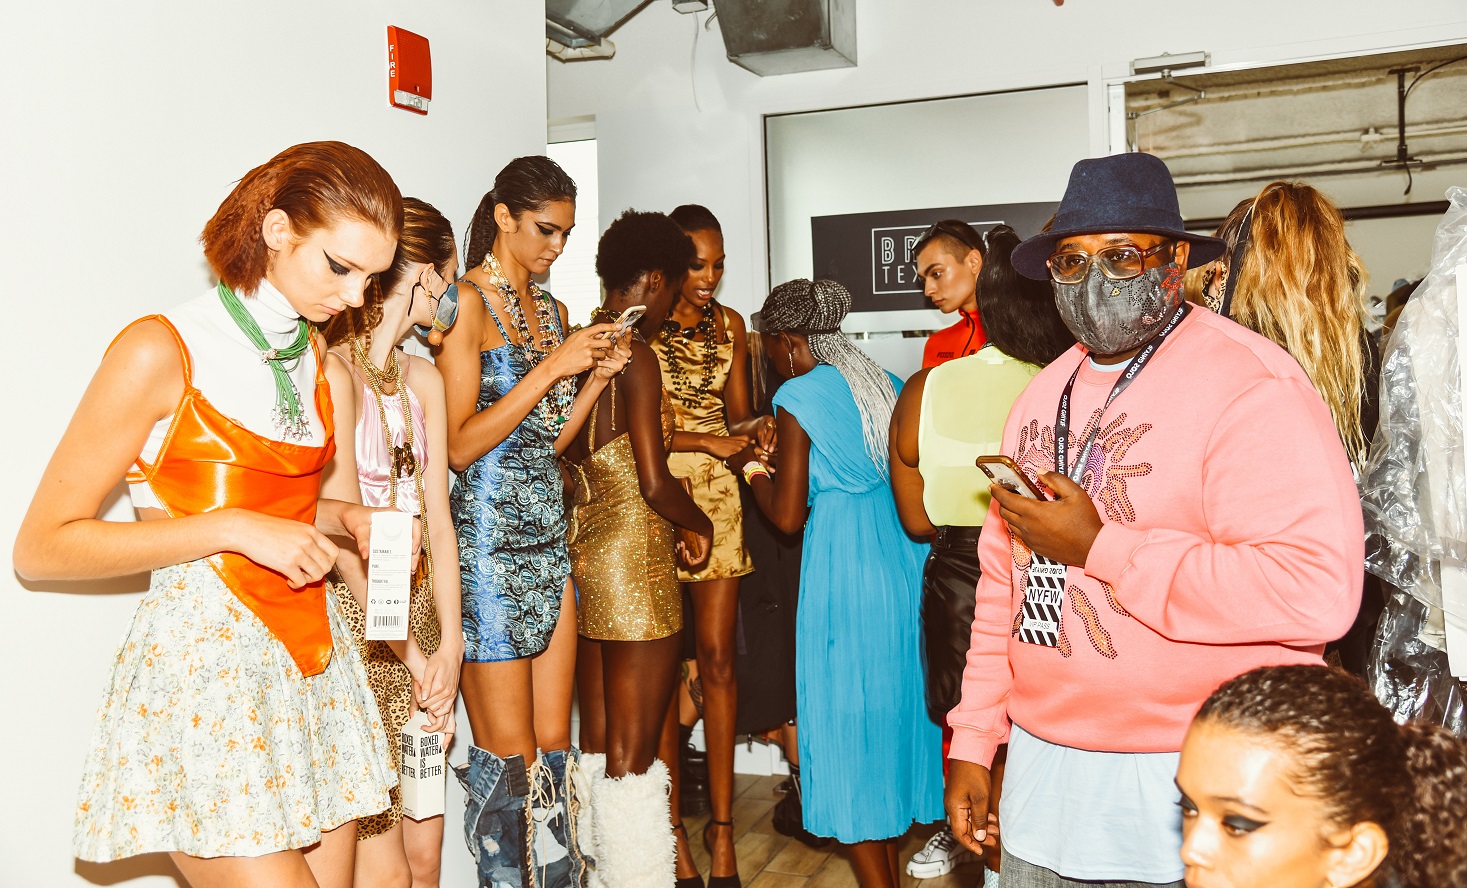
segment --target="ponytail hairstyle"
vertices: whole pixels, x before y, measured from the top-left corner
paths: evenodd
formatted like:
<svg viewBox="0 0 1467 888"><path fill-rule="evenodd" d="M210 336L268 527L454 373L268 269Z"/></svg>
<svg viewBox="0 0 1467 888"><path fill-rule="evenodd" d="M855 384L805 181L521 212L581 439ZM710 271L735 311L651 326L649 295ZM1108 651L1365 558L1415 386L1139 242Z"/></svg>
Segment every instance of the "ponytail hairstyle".
<svg viewBox="0 0 1467 888"><path fill-rule="evenodd" d="M465 268L472 268L481 264L494 245L498 232L498 226L494 216L496 206L503 203L517 220L526 211L539 211L551 202L563 200L572 202L576 200L577 188L570 176L551 158L541 155L529 155L513 159L496 176L492 189L484 195L473 216L468 229L464 258Z"/></svg>
<svg viewBox="0 0 1467 888"><path fill-rule="evenodd" d="M712 230L722 236L721 226L718 220L710 210L703 206L695 204L685 204L677 207L669 215L686 233L691 234L698 231Z"/></svg>
<svg viewBox="0 0 1467 888"><path fill-rule="evenodd" d="M1228 244L1223 256L1225 266L1241 239L1245 243L1239 268L1227 268L1228 276L1235 278L1233 296L1226 310L1230 318L1279 344L1296 359L1326 402L1350 460L1358 466L1363 461L1368 443L1362 424L1361 407L1367 363L1365 339L1365 268L1345 236L1343 215L1319 190L1301 182L1270 183L1255 198L1236 205L1216 234Z"/></svg>
<svg viewBox="0 0 1467 888"><path fill-rule="evenodd" d="M449 266L454 257L455 239L450 223L435 207L417 198L403 197L404 220L392 266L368 282L362 307L348 307L329 321L324 331L328 344L333 345L354 337L364 338L370 343L371 332L381 323L386 297L402 283L411 266L423 263L431 264L446 280L452 270Z"/></svg>
<svg viewBox="0 0 1467 888"><path fill-rule="evenodd" d="M986 248L983 265L976 283L977 308L987 340L1003 353L1018 360L1043 367L1075 345L1075 338L1059 314L1050 282L1025 278L1011 263L1011 253L1022 240L1009 225L999 225L985 233Z"/></svg>
<svg viewBox="0 0 1467 888"><path fill-rule="evenodd" d="M831 280L796 279L777 286L766 299L760 311L760 333L788 332L805 336L812 354L818 362L831 365L839 371L851 388L861 419L864 445L868 455L883 473L888 472L888 444L890 421L897 396L888 373L852 344L840 330L841 322L851 309L852 296L844 286Z"/></svg>
<svg viewBox="0 0 1467 888"><path fill-rule="evenodd" d="M375 226L384 234L396 240L403 225L402 195L388 173L364 151L336 140L296 144L248 172L236 185L205 226L200 236L206 258L218 278L238 294L254 293L267 273L270 253L262 237L263 218L274 208L286 213L295 237L302 238L321 228L349 218Z"/></svg>
<svg viewBox="0 0 1467 888"><path fill-rule="evenodd" d="M1343 671L1323 666L1294 665L1257 668L1225 683L1206 700L1195 719L1272 739L1294 760L1290 775L1297 793L1320 800L1329 818L1343 828L1369 821L1381 826L1389 841L1389 852L1371 882L1407 888L1430 888L1464 884L1467 871L1467 743L1441 727L1418 725L1398 726L1363 681Z"/></svg>

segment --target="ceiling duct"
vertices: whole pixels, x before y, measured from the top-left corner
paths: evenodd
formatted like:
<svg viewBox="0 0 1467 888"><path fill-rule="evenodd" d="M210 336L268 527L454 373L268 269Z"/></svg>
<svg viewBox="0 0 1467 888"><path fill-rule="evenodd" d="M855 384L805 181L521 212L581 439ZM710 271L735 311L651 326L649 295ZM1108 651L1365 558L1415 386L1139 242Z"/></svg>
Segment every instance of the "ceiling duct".
<svg viewBox="0 0 1467 888"><path fill-rule="evenodd" d="M651 0L545 0L547 38L564 47L575 49L593 46L601 43L603 38Z"/></svg>
<svg viewBox="0 0 1467 888"><path fill-rule="evenodd" d="M716 11L729 60L761 76L773 75L856 66L856 0L716 0Z"/></svg>

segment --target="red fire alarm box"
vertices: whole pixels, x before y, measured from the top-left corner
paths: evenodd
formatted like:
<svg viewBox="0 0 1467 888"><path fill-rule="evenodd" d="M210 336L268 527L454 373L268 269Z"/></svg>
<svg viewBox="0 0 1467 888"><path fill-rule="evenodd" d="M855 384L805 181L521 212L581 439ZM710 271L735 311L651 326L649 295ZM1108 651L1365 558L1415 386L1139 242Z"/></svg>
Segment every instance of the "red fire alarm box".
<svg viewBox="0 0 1467 888"><path fill-rule="evenodd" d="M389 26L387 30L388 46L389 100L393 106L426 115L432 95L432 79L429 41L425 37L395 26Z"/></svg>

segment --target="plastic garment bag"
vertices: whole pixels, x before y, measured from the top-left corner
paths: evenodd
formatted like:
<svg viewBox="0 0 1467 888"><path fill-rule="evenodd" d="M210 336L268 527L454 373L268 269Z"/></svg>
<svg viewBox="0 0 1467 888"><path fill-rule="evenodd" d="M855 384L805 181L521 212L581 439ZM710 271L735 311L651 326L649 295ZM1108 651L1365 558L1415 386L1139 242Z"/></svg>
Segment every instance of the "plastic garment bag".
<svg viewBox="0 0 1467 888"><path fill-rule="evenodd" d="M1464 688L1448 669L1442 587L1442 567L1467 569L1467 472L1458 348L1467 332L1459 328L1459 298L1456 267L1467 263L1467 189L1455 187L1447 191L1450 206L1436 230L1431 270L1404 308L1382 355L1379 425L1362 473L1361 490L1365 519L1367 569L1389 584L1387 604L1377 632L1368 675L1380 699L1400 721L1422 721L1445 725L1459 734L1467 734ZM1448 602L1453 617L1467 622L1467 603Z"/></svg>

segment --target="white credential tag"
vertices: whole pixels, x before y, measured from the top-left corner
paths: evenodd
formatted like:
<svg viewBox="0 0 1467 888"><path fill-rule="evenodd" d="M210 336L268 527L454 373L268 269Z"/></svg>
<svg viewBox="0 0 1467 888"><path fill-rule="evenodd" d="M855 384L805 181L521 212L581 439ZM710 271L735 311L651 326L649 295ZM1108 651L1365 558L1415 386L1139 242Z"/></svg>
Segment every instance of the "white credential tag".
<svg viewBox="0 0 1467 888"><path fill-rule="evenodd" d="M1052 647L1057 647L1065 595L1067 566L1034 553L1029 569L1022 610L1019 638L1021 642Z"/></svg>
<svg viewBox="0 0 1467 888"><path fill-rule="evenodd" d="M365 637L369 640L403 640L407 639L411 586L412 524L414 516L398 511L375 512L371 517L370 557L369 562Z"/></svg>

